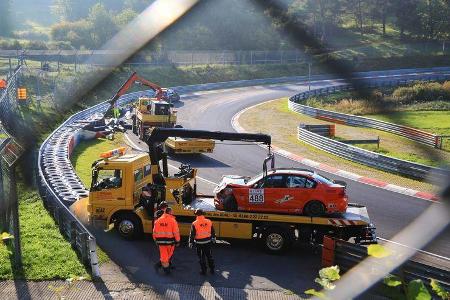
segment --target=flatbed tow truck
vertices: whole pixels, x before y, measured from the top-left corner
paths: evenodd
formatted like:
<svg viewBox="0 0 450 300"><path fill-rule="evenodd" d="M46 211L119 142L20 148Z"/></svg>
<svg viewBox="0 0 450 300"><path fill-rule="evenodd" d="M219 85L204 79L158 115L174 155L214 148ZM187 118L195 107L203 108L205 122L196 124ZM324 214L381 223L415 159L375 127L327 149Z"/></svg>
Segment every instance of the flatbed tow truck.
<svg viewBox="0 0 450 300"><path fill-rule="evenodd" d="M167 157L163 146L168 137L193 138L253 142L266 144L269 149L269 155L263 162L263 172L267 173L269 161L274 169L274 156L270 152L271 137L264 134L250 134L181 129L177 128L153 128L148 137L149 154L144 153L118 156L96 161L93 165L93 176L89 197L76 201L70 209L83 221L92 225L110 229L114 226L120 235L127 239L133 239L145 233L151 234L156 207L160 201L165 200L171 206L179 224L181 234L187 237L192 222L195 218L194 213L195 208L202 208L214 224L218 238L225 239L250 239L260 240L268 252L277 253L286 249L295 241L310 243L321 243L324 234L346 240L353 239L355 243L362 244L376 243L375 229L371 223L365 206L350 203L347 210L344 214L315 217L281 214L253 212L233 212L217 210L214 205L214 196L196 194L196 170L187 165L181 165L179 172L170 176L168 172ZM110 178L101 179L101 173L114 174L119 185L113 185ZM150 192L144 196L143 188Z"/></svg>

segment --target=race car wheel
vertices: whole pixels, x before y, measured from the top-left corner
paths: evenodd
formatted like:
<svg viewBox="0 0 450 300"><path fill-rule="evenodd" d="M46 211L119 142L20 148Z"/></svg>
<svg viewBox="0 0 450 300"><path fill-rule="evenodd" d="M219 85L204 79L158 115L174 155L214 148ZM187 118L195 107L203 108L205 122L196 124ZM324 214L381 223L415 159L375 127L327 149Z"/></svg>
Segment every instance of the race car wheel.
<svg viewBox="0 0 450 300"><path fill-rule="evenodd" d="M223 201L223 206L225 211L237 211L238 205L237 207L237 202L233 194L226 196Z"/></svg>
<svg viewBox="0 0 450 300"><path fill-rule="evenodd" d="M117 218L115 222L114 226L121 237L128 240L133 240L138 238L142 236L143 231L142 224L139 218L135 214L129 213L121 213Z"/></svg>
<svg viewBox="0 0 450 300"><path fill-rule="evenodd" d="M325 214L325 207L323 203L317 200L314 200L307 203L304 210L305 214L312 217L316 217L321 216Z"/></svg>
<svg viewBox="0 0 450 300"><path fill-rule="evenodd" d="M291 242L286 231L281 228L270 228L264 233L263 237L263 241L264 245L263 245L266 251L271 254L277 254L281 253L287 249L290 246Z"/></svg>

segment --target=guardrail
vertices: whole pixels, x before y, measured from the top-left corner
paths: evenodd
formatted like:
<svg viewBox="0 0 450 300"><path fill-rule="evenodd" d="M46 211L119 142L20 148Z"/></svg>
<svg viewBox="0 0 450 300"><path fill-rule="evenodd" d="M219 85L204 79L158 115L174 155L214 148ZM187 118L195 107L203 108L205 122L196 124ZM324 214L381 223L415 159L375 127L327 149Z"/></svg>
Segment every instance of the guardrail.
<svg viewBox="0 0 450 300"><path fill-rule="evenodd" d="M431 178L435 180L439 180L447 178L448 171L443 169L428 166L394 158L363 149L334 140L309 131L299 126L298 129L298 139L308 144L327 152L343 158L379 169L419 179Z"/></svg>
<svg viewBox="0 0 450 300"><path fill-rule="evenodd" d="M77 199L86 195L87 191L74 171L69 159L73 149L82 139L86 138L81 131L82 127L107 109L108 105L106 101L73 115L57 128L44 142L39 149L38 166L38 178L39 190L45 203L60 226L62 232L71 242L74 247L80 254L84 262L90 264L94 275L99 275L95 238L76 218L67 207ZM254 85L283 83L306 80L304 76L273 78L202 84L186 86L173 87L176 91L185 93L223 88L230 88ZM119 100L119 105L126 105L142 95L150 95L151 91L143 91L124 95ZM357 76L376 76L384 73L378 72L358 73ZM398 70L393 76L410 72L418 72L418 70L406 70ZM314 76L315 80L330 78L329 76ZM433 72L432 68L424 71Z"/></svg>
<svg viewBox="0 0 450 300"><path fill-rule="evenodd" d="M319 119L345 125L370 128L376 129L396 134L421 143L438 148L442 147L442 140L440 136L410 127L404 126L369 118L341 113L315 108L297 103L313 96L325 95L341 91L345 91L354 90L353 86L345 84L331 86L324 88L315 89L297 94L291 97L288 104L289 108L293 111L304 114ZM360 88L372 88L405 85L420 80L426 81L433 80L441 80L450 79L450 69L447 73L443 72L436 74L409 74L393 80L388 77L369 81L365 83L362 82Z"/></svg>
<svg viewBox="0 0 450 300"><path fill-rule="evenodd" d="M429 286L429 279L435 279L448 291L450 291L450 260L446 258L425 252L419 250L414 256L398 269L393 271L393 274L399 275L407 282L417 279L421 279L425 284ZM343 272L347 272L352 268L363 261L368 255L368 251L366 247L345 241L328 237L324 237L322 252L322 266L325 267L334 265L338 265ZM374 271L377 266L371 266ZM398 247L404 247L406 246L395 245Z"/></svg>

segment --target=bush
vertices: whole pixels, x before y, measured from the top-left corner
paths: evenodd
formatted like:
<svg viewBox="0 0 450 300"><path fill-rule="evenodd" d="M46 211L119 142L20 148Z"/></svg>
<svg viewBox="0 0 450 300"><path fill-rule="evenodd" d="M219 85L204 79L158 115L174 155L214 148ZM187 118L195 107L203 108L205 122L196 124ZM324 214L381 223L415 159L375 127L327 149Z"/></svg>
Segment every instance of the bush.
<svg viewBox="0 0 450 300"><path fill-rule="evenodd" d="M442 84L435 82L419 82L409 87L399 87L394 91L392 96L393 100L397 101L402 104L421 103L425 102L438 101L450 101L450 83L448 82Z"/></svg>
<svg viewBox="0 0 450 300"><path fill-rule="evenodd" d="M54 41L67 41L75 47L78 48L82 46L90 47L94 45L92 39L90 32L92 29L92 24L85 20L82 20L74 22L61 22L56 24L52 26L51 31L51 36Z"/></svg>

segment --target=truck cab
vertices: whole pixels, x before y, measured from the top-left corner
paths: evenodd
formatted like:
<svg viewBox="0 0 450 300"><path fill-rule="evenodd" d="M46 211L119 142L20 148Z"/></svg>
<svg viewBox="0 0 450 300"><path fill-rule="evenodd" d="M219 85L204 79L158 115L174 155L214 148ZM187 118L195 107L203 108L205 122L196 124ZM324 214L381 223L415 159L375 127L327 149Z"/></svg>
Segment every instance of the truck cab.
<svg viewBox="0 0 450 300"><path fill-rule="evenodd" d="M94 162L92 166L92 178L89 196L76 202L70 209L79 217L86 211L86 215L80 219L95 226L110 227L114 225L122 237L132 239L143 233L151 233L156 204L163 200L176 204L178 204L172 193L173 190L182 190L184 194L193 193L196 185L195 179L196 175L196 169L182 167L177 174L163 178L160 174L159 166L151 164L148 153L130 154L124 154L124 149L120 148L102 154L103 158ZM148 189L149 186L164 186L164 190L158 189Z"/></svg>
<svg viewBox="0 0 450 300"><path fill-rule="evenodd" d="M165 101L160 100L153 98L143 97L139 98L135 108L135 113L133 117L133 122L132 126L133 130L133 133L138 135L141 139L145 139L146 132L149 128L154 127L174 127L176 123L177 119L177 114L176 110L173 110L172 104Z"/></svg>

